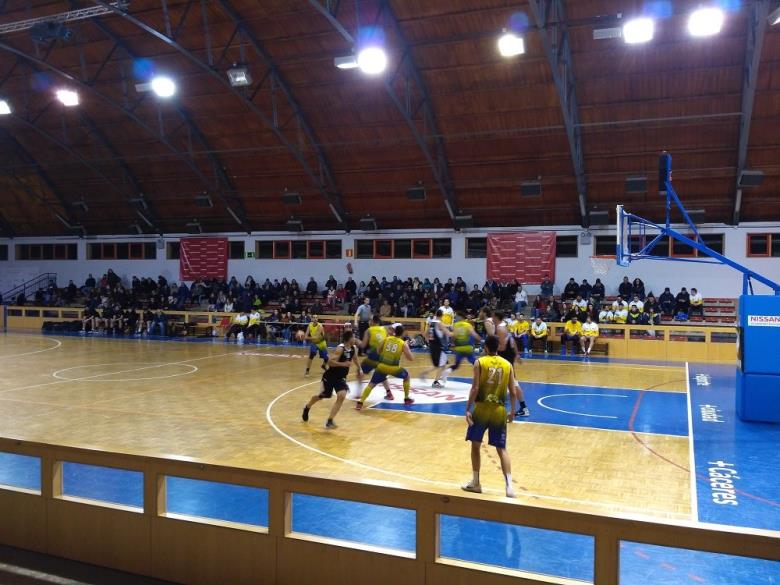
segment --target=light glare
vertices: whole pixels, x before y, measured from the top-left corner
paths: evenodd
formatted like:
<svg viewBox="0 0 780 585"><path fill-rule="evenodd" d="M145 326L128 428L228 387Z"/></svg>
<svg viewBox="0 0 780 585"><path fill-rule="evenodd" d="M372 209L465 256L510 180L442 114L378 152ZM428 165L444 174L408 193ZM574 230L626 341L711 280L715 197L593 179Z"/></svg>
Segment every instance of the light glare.
<svg viewBox="0 0 780 585"><path fill-rule="evenodd" d="M165 98L172 97L176 92L176 85L171 78L163 76L158 76L151 80L151 88L158 97Z"/></svg>
<svg viewBox="0 0 780 585"><path fill-rule="evenodd" d="M504 57L511 57L525 53L524 42L523 38L518 36L510 32L506 32L498 39L498 49L500 54Z"/></svg>
<svg viewBox="0 0 780 585"><path fill-rule="evenodd" d="M688 22L688 30L691 35L695 37L702 37L711 36L719 33L724 23L724 14L721 9L714 7L707 7L695 10L690 16Z"/></svg>
<svg viewBox="0 0 780 585"><path fill-rule="evenodd" d="M623 39L626 44L635 44L646 43L653 39L654 33L654 21L650 18L643 17L630 20L623 27Z"/></svg>
<svg viewBox="0 0 780 585"><path fill-rule="evenodd" d="M369 75L376 75L380 74L386 69L387 63L387 56L384 50L379 47L367 47L358 53L357 63L360 69L365 73Z"/></svg>
<svg viewBox="0 0 780 585"><path fill-rule="evenodd" d="M3 99L4 100L0 100L0 115L10 115L12 112L10 105L7 101Z"/></svg>
<svg viewBox="0 0 780 585"><path fill-rule="evenodd" d="M79 97L77 92L72 90L65 89L61 89L56 91L56 97L64 106L69 107L77 106L79 103Z"/></svg>

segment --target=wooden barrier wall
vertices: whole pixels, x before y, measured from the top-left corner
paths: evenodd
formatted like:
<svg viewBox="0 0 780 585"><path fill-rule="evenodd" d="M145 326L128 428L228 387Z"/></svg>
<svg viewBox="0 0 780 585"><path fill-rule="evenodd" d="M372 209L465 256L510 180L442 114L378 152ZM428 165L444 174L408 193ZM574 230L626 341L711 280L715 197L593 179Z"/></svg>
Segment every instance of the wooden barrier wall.
<svg viewBox="0 0 780 585"><path fill-rule="evenodd" d="M609 357L684 362L688 361L722 363L734 363L737 358L737 329L733 326L705 326L686 323L671 325L648 326L644 325L600 325L601 335L600 340L609 344ZM9 306L7 321L8 330L33 330L40 329L44 321L66 321L80 319L84 309L73 308L19 307ZM194 323L217 327L224 318L231 318L236 314L189 311L165 311L171 319L184 323ZM424 332L427 321L417 318L401 318L397 320L410 330ZM326 323L330 322L341 323L352 321L352 316L340 315L325 315L322 320ZM550 339L558 340L563 330L563 323L549 323ZM332 341L337 341L334 334Z"/></svg>
<svg viewBox="0 0 780 585"><path fill-rule="evenodd" d="M275 584L284 585L350 583L440 585L479 583L486 585L516 583L572 583L565 580L443 558L439 553L438 515L453 515L592 536L595 544L594 582L600 585L618 585L620 541L626 541L780 561L780 532L665 521L647 521L625 516L598 516L471 497L422 492L366 482L359 483L307 476L271 473L158 458L146 457L0 438L0 451L41 458L41 493L0 486L0 543L180 583L207 584ZM414 510L416 517L416 545L414 554L398 554L391 551L369 550L291 531L291 497L294 492ZM249 528L195 518L185 519L166 516L165 476L172 476L261 487L269 490L268 529ZM141 471L144 479L144 510L130 511L119 506L68 497L62 494L61 462L72 462Z"/></svg>

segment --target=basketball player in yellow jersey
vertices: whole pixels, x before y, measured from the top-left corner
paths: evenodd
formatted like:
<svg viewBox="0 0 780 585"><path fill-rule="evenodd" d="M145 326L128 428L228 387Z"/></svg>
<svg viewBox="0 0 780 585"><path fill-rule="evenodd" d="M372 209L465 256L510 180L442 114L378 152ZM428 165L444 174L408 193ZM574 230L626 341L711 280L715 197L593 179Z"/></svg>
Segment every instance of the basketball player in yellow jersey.
<svg viewBox="0 0 780 585"><path fill-rule="evenodd" d="M323 325L319 323L317 315L313 315L312 319L307 328L304 340L310 341L310 352L305 372L305 376L309 376L309 371L314 358L318 353L322 360L322 370L326 369L329 358L327 350L327 343L325 339L325 333Z"/></svg>
<svg viewBox="0 0 780 585"><path fill-rule="evenodd" d="M386 337L378 347L379 362L369 383L364 390L360 399L356 405L356 410L362 410L364 403L376 385L386 380L388 375L402 379L404 391L404 405L411 405L414 401L410 396L410 381L408 371L400 366L401 357L405 356L410 362L414 360L410 348L402 338L404 328L400 323L394 325L394 335Z"/></svg>
<svg viewBox="0 0 780 585"><path fill-rule="evenodd" d="M464 313L460 310L456 313L459 319L453 326L453 333L452 338L454 346L455 360L455 364L446 370L443 376L445 379L460 366L461 362L466 359L472 364L476 362L475 344L481 343L482 339L471 324L466 318Z"/></svg>
<svg viewBox="0 0 780 585"><path fill-rule="evenodd" d="M489 445L495 446L505 479L507 497L514 497L511 474L511 463L506 447L507 423L513 421L516 402L516 385L512 363L497 355L499 347L499 338L490 334L485 341L485 349L488 355L479 358L474 365L472 386L470 392L465 415L468 427L465 439L471 442L472 480L462 487L463 490L478 493L482 492L479 475L481 464L480 448L485 433L487 430ZM510 400L510 411L506 410L506 399L508 393Z"/></svg>
<svg viewBox="0 0 780 585"><path fill-rule="evenodd" d="M360 346L367 355L363 360L360 367L363 374L367 374L376 368L379 363L380 358L378 349L381 344L387 337L387 328L381 325L381 317L375 314L372 318L371 324L365 332ZM394 396L386 379L382 382L386 391L385 400L394 400Z"/></svg>

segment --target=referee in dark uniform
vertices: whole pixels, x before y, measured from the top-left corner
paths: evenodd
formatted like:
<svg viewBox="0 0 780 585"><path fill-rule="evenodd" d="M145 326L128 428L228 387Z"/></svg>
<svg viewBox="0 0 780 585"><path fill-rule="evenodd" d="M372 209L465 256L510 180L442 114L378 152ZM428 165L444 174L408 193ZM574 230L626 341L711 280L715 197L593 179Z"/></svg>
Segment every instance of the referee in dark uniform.
<svg viewBox="0 0 780 585"><path fill-rule="evenodd" d="M362 303L357 309L354 316L354 326L357 330L357 339L363 339L365 331L367 330L373 315L369 297L365 297ZM364 353L362 348L359 348L359 355L363 355Z"/></svg>

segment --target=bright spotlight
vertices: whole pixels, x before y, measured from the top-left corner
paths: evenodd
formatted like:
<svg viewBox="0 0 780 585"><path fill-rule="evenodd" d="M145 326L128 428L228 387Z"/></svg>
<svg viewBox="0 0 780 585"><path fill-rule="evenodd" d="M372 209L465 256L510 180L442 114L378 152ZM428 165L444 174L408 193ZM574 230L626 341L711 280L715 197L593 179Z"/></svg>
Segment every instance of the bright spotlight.
<svg viewBox="0 0 780 585"><path fill-rule="evenodd" d="M769 21L772 26L777 25L780 21L780 7L779 7L773 11L769 16Z"/></svg>
<svg viewBox="0 0 780 585"><path fill-rule="evenodd" d="M654 33L654 21L650 18L642 17L633 19L625 23L623 27L623 39L626 44L639 44L648 42L653 39Z"/></svg>
<svg viewBox="0 0 780 585"><path fill-rule="evenodd" d="M724 13L720 8L714 7L705 7L698 9L691 13L688 22L688 30L691 35L695 37L702 37L711 36L719 33L724 23Z"/></svg>
<svg viewBox="0 0 780 585"><path fill-rule="evenodd" d="M377 75L382 73L385 69L387 65L387 56L384 50L380 47L368 47L361 50L358 54L357 60L358 66L365 74L372 75Z"/></svg>
<svg viewBox="0 0 780 585"><path fill-rule="evenodd" d="M13 112L8 101L4 99L0 99L0 115L9 115Z"/></svg>
<svg viewBox="0 0 780 585"><path fill-rule="evenodd" d="M498 39L498 50L502 57L511 57L525 53L524 41L522 37L518 36L511 32L506 32Z"/></svg>
<svg viewBox="0 0 780 585"><path fill-rule="evenodd" d="M72 90L66 89L60 89L56 91L56 97L64 106L69 107L77 106L79 103L79 97L77 92Z"/></svg>
<svg viewBox="0 0 780 585"><path fill-rule="evenodd" d="M172 97L176 92L176 85L171 78L164 76L159 76L152 79L151 84L151 90L159 97L166 98Z"/></svg>

